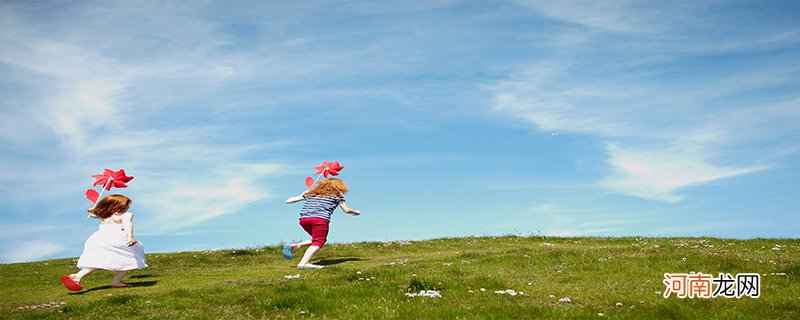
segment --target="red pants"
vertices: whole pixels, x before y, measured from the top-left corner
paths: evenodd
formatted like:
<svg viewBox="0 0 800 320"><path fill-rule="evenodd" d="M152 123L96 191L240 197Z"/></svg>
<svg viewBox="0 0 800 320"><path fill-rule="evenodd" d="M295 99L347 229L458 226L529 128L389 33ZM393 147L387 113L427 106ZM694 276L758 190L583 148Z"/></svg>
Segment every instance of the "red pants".
<svg viewBox="0 0 800 320"><path fill-rule="evenodd" d="M327 236L329 231L329 221L321 218L311 217L299 219L299 223L308 234L312 236L312 243L311 245L315 246L322 247L327 240Z"/></svg>

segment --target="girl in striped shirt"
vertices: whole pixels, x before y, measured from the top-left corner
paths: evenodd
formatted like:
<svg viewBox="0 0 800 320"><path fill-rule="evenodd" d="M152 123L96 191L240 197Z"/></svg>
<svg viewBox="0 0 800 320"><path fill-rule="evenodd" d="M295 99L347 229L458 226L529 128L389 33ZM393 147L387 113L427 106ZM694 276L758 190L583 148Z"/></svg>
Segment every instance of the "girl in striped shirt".
<svg viewBox="0 0 800 320"><path fill-rule="evenodd" d="M347 206L343 197L349 190L342 179L328 178L321 181L313 188L304 192L299 196L292 197L286 200L287 204L305 201L300 213L299 223L312 239L297 243L284 245L283 255L287 260L291 260L298 249L309 245L297 267L301 269L320 269L324 266L309 263L314 255L326 243L331 216L336 208L340 207L344 212L355 216L359 215L360 211L351 209Z"/></svg>

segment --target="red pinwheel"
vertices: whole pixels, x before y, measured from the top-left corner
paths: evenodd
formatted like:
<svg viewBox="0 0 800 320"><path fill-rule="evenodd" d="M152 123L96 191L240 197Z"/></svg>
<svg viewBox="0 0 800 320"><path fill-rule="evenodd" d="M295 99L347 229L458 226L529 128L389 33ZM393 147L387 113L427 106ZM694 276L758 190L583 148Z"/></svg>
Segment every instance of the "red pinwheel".
<svg viewBox="0 0 800 320"><path fill-rule="evenodd" d="M323 174L327 179L329 174L333 176L337 176L339 173L344 167L340 165L338 161L330 162L326 162L322 161L324 162L319 166L316 166L315 169L319 170L315 173L318 174Z"/></svg>
<svg viewBox="0 0 800 320"><path fill-rule="evenodd" d="M127 188L126 183L134 179L133 175L127 177L123 168L116 172L106 168L102 174L95 175L91 176L96 179L93 186L103 186L100 193L92 189L87 189L86 194L87 198L94 203L96 203L104 191L110 191L111 187L122 188Z"/></svg>
<svg viewBox="0 0 800 320"><path fill-rule="evenodd" d="M112 186L118 188L125 188L128 186L125 184L135 178L132 176L126 176L123 168L118 171L113 171L106 168L102 174L91 176L96 179L97 179L93 186L103 185L106 191L110 190Z"/></svg>
<svg viewBox="0 0 800 320"><path fill-rule="evenodd" d="M319 177L323 176L327 179L329 175L335 176L339 175L339 171L341 171L344 167L340 165L338 161L330 162L326 162L324 160L320 166L313 167L318 170L315 174L317 175L316 179L312 179L311 177L307 177L305 181L306 185L310 189L319 178Z"/></svg>

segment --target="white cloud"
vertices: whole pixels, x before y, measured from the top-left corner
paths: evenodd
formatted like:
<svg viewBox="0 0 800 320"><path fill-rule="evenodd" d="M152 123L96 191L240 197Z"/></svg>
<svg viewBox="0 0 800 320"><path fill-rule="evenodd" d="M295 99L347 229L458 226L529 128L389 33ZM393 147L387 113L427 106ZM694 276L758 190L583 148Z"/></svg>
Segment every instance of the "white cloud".
<svg viewBox="0 0 800 320"><path fill-rule="evenodd" d="M523 119L533 124L542 132L572 133L595 136L606 141L608 161L614 172L594 185L615 192L655 200L673 202L682 199L675 192L679 189L766 169L769 165L757 165L763 160L758 157L742 159L733 163L750 162L745 165L717 165L712 162L721 156L719 149L725 146L737 144L752 138L742 134L742 127L748 127L752 135L771 136L782 127L770 127L764 117L782 122L787 118L763 111L777 109L786 113L786 107L764 106L742 108L712 117L698 116L698 110L704 102L727 95L727 90L734 90L730 86L716 91L672 93L670 88L656 88L654 84L640 83L638 87L617 84L609 80L594 82L568 78L573 71L568 67L553 68L551 64L543 67L529 69L508 81L502 82L492 89L495 99L492 106L494 111Z"/></svg>
<svg viewBox="0 0 800 320"><path fill-rule="evenodd" d="M33 234L49 233L59 229L62 226L56 225L49 225L40 223L38 224L20 224L8 223L4 222L3 224L0 224L0 239L12 239L24 237L27 237Z"/></svg>
<svg viewBox="0 0 800 320"><path fill-rule="evenodd" d="M798 97L792 94L776 94L768 90L792 84L800 69L783 61L761 62L745 67L709 73L700 77L683 76L676 80L663 76L671 71L664 61L679 65L686 63L682 54L669 57L663 52L653 49L656 43L625 42L619 39L580 37L574 35L585 33L569 30L564 36L571 38L581 38L583 42L567 48L559 44L555 54L535 62L488 89L493 94L492 111L529 122L545 133L571 133L596 137L605 146L611 173L592 185L614 192L659 201L673 202L681 200L680 189L755 172L773 167L774 155L797 148L797 142L788 142L785 137L799 133L796 123L800 116L796 108ZM600 46L619 61L595 60L591 53ZM736 149L743 146L753 147L760 151L747 154L737 153ZM749 101L739 98L746 91ZM651 60L654 55L662 58Z"/></svg>
<svg viewBox="0 0 800 320"><path fill-rule="evenodd" d="M124 169L137 178L121 193L138 195L135 202L155 215L142 215L136 222L153 227L149 233L185 228L227 214L234 214L247 205L269 199L270 178L280 174L286 167L274 161L252 158L253 154L292 144L284 139L266 137L226 142L238 128L218 119L243 109L239 103L206 103L200 106L188 102L213 97L214 88L226 85L240 77L262 76L265 69L292 65L263 56L259 60L224 47L229 44L218 23L204 20L200 15L185 15L182 6L158 7L159 15L152 15L147 6L116 4L110 6L73 8L75 14L40 21L30 12L16 12L12 6L2 6L4 19L0 41L0 62L17 74L14 79L28 80L22 87L37 93L26 100L15 96L17 111L4 103L2 113L12 115L15 125L0 126L0 137L22 152L28 152L30 144L52 146L38 149L34 163L16 157L0 163L3 200L25 203L44 197L50 200L82 196L82 187L91 185L89 175L99 173L103 168ZM72 22L86 18L85 24Z"/></svg>
<svg viewBox="0 0 800 320"><path fill-rule="evenodd" d="M169 176L155 177L138 187L148 191L141 192L142 199L146 199L144 206L150 216L144 221L146 226L142 230L147 234L162 234L181 229L228 214L233 214L252 204L270 199L274 197L266 188L263 181L285 170L283 165L229 165L212 168L202 173L187 173L183 175L178 171Z"/></svg>
<svg viewBox="0 0 800 320"><path fill-rule="evenodd" d="M49 128L54 134L63 138L64 142L79 148L85 144L90 132L109 124L114 121L115 109L114 99L126 86L125 76L119 74L118 68L109 59L89 50L82 49L75 46L54 40L37 38L13 37L16 33L8 31L3 39L9 42L0 51L0 61L44 78L39 82L30 85L43 93L43 98L28 100L23 108L37 111L33 114L27 114L32 117L24 120L34 127ZM15 131L14 127L1 129L2 135L12 141L25 139L26 131Z"/></svg>
<svg viewBox="0 0 800 320"><path fill-rule="evenodd" d="M679 201L682 197L674 193L682 188L749 173L764 169L760 166L742 167L732 167L716 166L701 158L702 154L683 149L655 148L636 149L625 148L612 144L608 146L609 156L608 162L612 167L614 172L597 183L600 187L613 191L649 199L671 202Z"/></svg>
<svg viewBox="0 0 800 320"><path fill-rule="evenodd" d="M517 0L519 4L533 9L550 18L591 28L595 28L607 31L631 33L637 33L648 32L663 25L665 21L660 21L665 16L658 14L660 10L652 3L648 6L637 6L635 2L617 1L563 1L559 2L547 1Z"/></svg>
<svg viewBox="0 0 800 320"><path fill-rule="evenodd" d="M51 256L64 250L65 248L63 245L56 242L44 240L35 240L33 241L29 241L7 248L3 256L4 261L9 262L25 262L32 261L46 257Z"/></svg>
<svg viewBox="0 0 800 320"><path fill-rule="evenodd" d="M95 129L119 124L115 118L115 109L113 103L117 95L121 93L126 85L115 79L94 79L86 81L80 81L72 84L65 94L50 102L51 111L46 113L49 119L41 119L52 126L56 133L63 136L70 145L77 149L85 148L88 144L93 143L91 134L95 133Z"/></svg>

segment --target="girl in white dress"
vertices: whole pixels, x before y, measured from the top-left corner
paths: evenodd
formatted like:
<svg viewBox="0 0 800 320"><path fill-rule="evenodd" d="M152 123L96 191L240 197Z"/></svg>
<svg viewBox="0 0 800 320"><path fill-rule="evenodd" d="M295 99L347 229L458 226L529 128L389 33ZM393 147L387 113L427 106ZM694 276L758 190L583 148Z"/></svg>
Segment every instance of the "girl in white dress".
<svg viewBox="0 0 800 320"><path fill-rule="evenodd" d="M83 252L76 266L81 269L78 273L61 277L60 281L71 291L79 291L84 288L79 284L83 277L97 270L105 270L116 271L111 284L111 288L125 288L131 286L120 281L128 271L139 268L147 267L144 254L144 246L136 240L133 234L132 213L127 211L133 202L130 198L117 194L112 194L99 201L96 206L88 211L91 217L99 219L99 229L86 240Z"/></svg>

